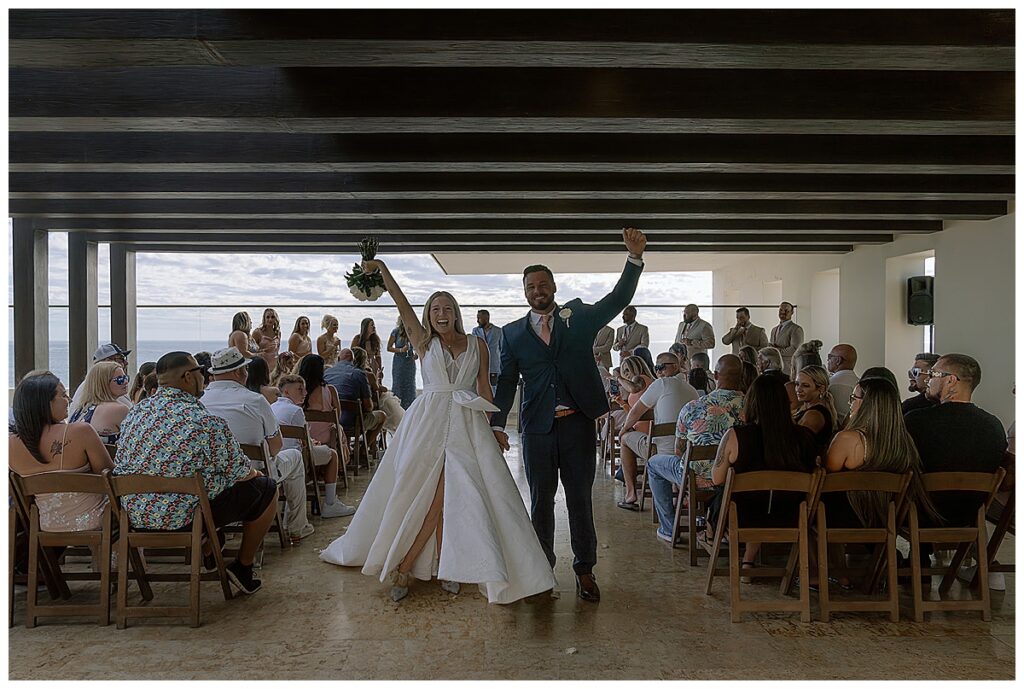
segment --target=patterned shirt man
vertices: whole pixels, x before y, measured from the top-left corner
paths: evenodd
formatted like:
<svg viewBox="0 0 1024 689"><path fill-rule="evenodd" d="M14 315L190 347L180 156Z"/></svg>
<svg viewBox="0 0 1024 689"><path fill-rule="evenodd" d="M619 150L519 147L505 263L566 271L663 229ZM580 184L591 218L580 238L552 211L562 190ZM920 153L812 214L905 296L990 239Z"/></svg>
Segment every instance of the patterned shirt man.
<svg viewBox="0 0 1024 689"><path fill-rule="evenodd" d="M138 474L175 478L201 474L210 501L223 491L250 474L250 464L224 420L208 412L196 397L174 387L159 387L156 393L133 407L122 423L114 474ZM150 494L127 495L122 500L132 525L137 528L172 530L180 528L191 522L198 501L198 497L181 494Z"/></svg>
<svg viewBox="0 0 1024 689"><path fill-rule="evenodd" d="M744 403L744 393L727 389L716 389L688 403L680 410L676 430L677 445L686 440L696 446L718 445L727 430L740 423L740 417ZM696 475L709 480L713 461L694 461L691 466Z"/></svg>

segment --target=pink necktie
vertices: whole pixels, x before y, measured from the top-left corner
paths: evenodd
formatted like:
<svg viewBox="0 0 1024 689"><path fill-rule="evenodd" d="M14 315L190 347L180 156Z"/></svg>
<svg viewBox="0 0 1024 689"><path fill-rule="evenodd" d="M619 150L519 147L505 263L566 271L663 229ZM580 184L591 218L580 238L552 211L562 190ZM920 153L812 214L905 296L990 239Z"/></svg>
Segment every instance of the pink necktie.
<svg viewBox="0 0 1024 689"><path fill-rule="evenodd" d="M545 314L540 317L541 322L540 337L546 345L550 345L551 335L550 322L551 314Z"/></svg>

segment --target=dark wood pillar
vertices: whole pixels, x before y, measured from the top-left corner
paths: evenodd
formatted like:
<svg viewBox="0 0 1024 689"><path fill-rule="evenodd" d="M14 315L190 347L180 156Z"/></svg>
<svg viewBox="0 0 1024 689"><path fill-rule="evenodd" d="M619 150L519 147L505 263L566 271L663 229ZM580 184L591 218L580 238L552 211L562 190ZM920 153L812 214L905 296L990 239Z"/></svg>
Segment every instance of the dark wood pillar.
<svg viewBox="0 0 1024 689"><path fill-rule="evenodd" d="M75 390L81 384L91 363L92 354L98 346L98 252L96 242L86 241L84 233L69 232L68 250L69 300L69 390Z"/></svg>
<svg viewBox="0 0 1024 689"><path fill-rule="evenodd" d="M127 248L124 244L110 243L110 254L111 342L132 351L128 362L129 374L134 376L138 365L136 352L137 346L137 308L136 285L136 252Z"/></svg>
<svg viewBox="0 0 1024 689"><path fill-rule="evenodd" d="M29 370L49 368L48 232L33 229L31 218L14 218L13 223L13 239L12 243L13 261L14 331L15 381L20 380Z"/></svg>

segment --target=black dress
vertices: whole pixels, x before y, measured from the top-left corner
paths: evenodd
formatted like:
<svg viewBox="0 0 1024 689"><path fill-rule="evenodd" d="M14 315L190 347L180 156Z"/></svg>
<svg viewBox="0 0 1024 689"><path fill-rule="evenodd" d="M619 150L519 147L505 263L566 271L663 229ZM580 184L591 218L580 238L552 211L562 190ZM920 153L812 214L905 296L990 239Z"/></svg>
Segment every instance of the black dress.
<svg viewBox="0 0 1024 689"><path fill-rule="evenodd" d="M817 445L821 457L825 456L834 435L833 428L833 421L832 416L829 410L825 405L819 404L800 411L794 418L794 423L799 424L802 418L810 411L814 410L819 412L824 418L825 422L822 428L818 432L814 433L814 438Z"/></svg>

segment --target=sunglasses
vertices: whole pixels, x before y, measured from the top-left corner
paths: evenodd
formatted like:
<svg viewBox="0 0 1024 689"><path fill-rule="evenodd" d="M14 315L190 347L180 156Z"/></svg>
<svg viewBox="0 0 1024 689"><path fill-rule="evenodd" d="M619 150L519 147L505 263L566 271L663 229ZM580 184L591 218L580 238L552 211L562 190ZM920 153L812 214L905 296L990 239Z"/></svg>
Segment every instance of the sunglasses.
<svg viewBox="0 0 1024 689"><path fill-rule="evenodd" d="M955 376L955 374L948 372L942 371L932 370L927 373L929 379L946 377L947 376Z"/></svg>
<svg viewBox="0 0 1024 689"><path fill-rule="evenodd" d="M659 364L655 365L654 370L656 372L660 372L670 367L670 366L674 366L674 364L667 363L669 364Z"/></svg>
<svg viewBox="0 0 1024 689"><path fill-rule="evenodd" d="M927 375L929 371L926 369L918 367L914 367L908 370L908 375L910 379L915 379L921 375Z"/></svg>
<svg viewBox="0 0 1024 689"><path fill-rule="evenodd" d="M856 396L858 395L852 394L851 394L849 398L849 404L852 406L855 400L862 400L864 399L864 395Z"/></svg>
<svg viewBox="0 0 1024 689"><path fill-rule="evenodd" d="M130 377L127 375L121 375L123 376L118 376L111 379L111 381L119 385L123 385L128 383L130 381Z"/></svg>

